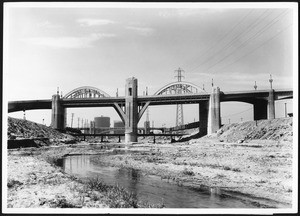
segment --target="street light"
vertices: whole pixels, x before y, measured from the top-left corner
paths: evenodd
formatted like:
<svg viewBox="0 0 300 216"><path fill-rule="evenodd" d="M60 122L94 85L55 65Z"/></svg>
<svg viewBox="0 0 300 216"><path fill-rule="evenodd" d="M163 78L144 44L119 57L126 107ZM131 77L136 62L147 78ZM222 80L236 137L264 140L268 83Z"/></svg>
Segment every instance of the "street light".
<svg viewBox="0 0 300 216"><path fill-rule="evenodd" d="M270 75L270 79L269 80L271 88L272 90L272 83L273 81L271 73Z"/></svg>

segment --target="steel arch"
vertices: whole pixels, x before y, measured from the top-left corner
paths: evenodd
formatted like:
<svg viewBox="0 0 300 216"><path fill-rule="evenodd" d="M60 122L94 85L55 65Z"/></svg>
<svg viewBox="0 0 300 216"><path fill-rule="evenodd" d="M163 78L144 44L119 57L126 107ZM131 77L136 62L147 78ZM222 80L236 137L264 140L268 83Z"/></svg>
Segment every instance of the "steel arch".
<svg viewBox="0 0 300 216"><path fill-rule="evenodd" d="M188 82L178 81L180 82L173 82L166 85L159 89L154 95L163 95L178 94L177 88L181 88L181 94L186 94L203 93L205 92L206 94L206 91L202 89L198 86L192 83ZM150 102L147 102L147 103L143 105L139 113L139 121L147 109L150 104Z"/></svg>
<svg viewBox="0 0 300 216"><path fill-rule="evenodd" d="M89 86L83 86L78 88L77 88L73 90L67 94L63 97L64 99L81 98L94 98L107 97L111 97L107 93L97 88Z"/></svg>
<svg viewBox="0 0 300 216"><path fill-rule="evenodd" d="M185 82L179 81L181 82L176 82L170 83L164 86L157 91L154 95L173 95L178 94L178 89L181 89L181 94L188 94L199 93L203 93L206 91L194 84L189 82Z"/></svg>

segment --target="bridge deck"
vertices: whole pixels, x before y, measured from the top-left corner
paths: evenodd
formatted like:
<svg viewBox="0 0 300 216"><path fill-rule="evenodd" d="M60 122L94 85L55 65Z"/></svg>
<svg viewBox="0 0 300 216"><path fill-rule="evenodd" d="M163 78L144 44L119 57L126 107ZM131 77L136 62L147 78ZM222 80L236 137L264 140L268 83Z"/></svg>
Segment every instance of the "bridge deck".
<svg viewBox="0 0 300 216"><path fill-rule="evenodd" d="M209 100L211 94L207 93L197 93L193 94L169 95L160 95L142 96L138 96L137 100L139 105L143 105L147 103L151 106L156 105L186 104L194 103L198 103L204 100ZM69 99L61 98L62 105L66 108L77 107L113 107L117 104L121 105L125 105L125 97L104 97L102 98L91 98ZM269 94L269 90L251 90L249 91L239 91L221 92L220 98L221 102L224 101L238 101L251 103L255 100L259 100L267 98ZM25 110L40 109L52 109L52 100L26 100L24 101L8 101L8 112L13 112ZM289 98L293 96L293 89L287 89L285 90L274 90L275 100Z"/></svg>

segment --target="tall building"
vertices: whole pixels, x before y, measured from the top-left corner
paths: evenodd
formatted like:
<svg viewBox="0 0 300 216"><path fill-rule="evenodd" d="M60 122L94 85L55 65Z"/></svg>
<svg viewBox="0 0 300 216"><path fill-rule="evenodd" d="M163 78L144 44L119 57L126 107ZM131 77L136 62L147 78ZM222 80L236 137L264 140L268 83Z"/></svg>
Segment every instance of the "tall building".
<svg viewBox="0 0 300 216"><path fill-rule="evenodd" d="M100 116L102 117L95 117L94 120L95 128L95 132L96 134L99 133L106 131L108 131L110 128L110 117Z"/></svg>
<svg viewBox="0 0 300 216"><path fill-rule="evenodd" d="M124 134L125 132L125 126L123 122L124 121L114 121L114 134Z"/></svg>

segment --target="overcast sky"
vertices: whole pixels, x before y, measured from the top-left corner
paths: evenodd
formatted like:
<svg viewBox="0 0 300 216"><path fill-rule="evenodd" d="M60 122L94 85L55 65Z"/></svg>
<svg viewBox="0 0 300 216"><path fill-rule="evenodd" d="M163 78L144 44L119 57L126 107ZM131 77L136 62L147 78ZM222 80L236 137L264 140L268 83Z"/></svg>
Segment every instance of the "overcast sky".
<svg viewBox="0 0 300 216"><path fill-rule="evenodd" d="M17 4L5 5L4 29L5 45L4 91L8 101L19 100L50 99L58 88L64 95L79 86L91 86L99 88L112 96L116 95L117 87L120 95L124 95L125 80L133 76L138 79L139 94L142 95L145 88L149 87L149 94L153 94L166 84L176 81L174 70L180 67L185 71L184 80L205 88L208 93L211 89L211 79L223 91L253 90L255 80L259 89L270 89L268 80L271 73L274 80L273 85L274 89L293 88L293 35L297 14L288 4L279 4L262 6L258 4L246 5L211 3L213 4L166 4L162 5L154 4L140 6L119 4L111 6L105 6L93 3L72 7L68 4L60 5L53 3L52 7L40 5L36 7L29 6L25 7ZM222 108L222 117L232 116L232 121L253 120L253 106L245 103L223 103ZM91 120L96 116L110 116L112 121L120 119L112 108L90 108L88 109L68 109L68 124L70 124L71 113L75 113L76 125L78 117ZM164 107L150 107L150 119L158 126L164 124L175 125L176 106L166 106ZM43 118L49 126L51 110L26 111L26 118L41 123ZM185 122L191 122L198 119L198 105L185 106ZM9 114L13 117L23 118L23 112ZM288 112L292 111L292 102L288 100ZM281 108L286 100L275 104ZM284 114L277 111L278 118Z"/></svg>

